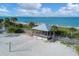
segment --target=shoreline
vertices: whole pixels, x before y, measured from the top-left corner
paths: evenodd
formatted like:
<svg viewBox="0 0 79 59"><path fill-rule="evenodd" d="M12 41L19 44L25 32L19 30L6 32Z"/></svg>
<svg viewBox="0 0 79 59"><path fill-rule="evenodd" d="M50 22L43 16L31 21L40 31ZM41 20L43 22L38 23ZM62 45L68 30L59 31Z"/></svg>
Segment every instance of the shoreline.
<svg viewBox="0 0 79 59"><path fill-rule="evenodd" d="M79 29L79 26L71 26L67 25L66 27L66 25L62 25L54 24L48 24L52 26L54 25L58 27L60 27L71 28ZM28 25L30 22L15 22L18 24ZM35 23L35 25L43 24L45 23Z"/></svg>

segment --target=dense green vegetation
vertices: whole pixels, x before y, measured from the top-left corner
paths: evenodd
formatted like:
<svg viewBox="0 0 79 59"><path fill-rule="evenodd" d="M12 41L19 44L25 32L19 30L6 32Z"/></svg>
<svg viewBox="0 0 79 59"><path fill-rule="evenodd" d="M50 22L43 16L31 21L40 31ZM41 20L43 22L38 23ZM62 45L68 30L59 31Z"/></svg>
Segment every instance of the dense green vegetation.
<svg viewBox="0 0 79 59"><path fill-rule="evenodd" d="M24 32L24 30L31 30L33 26L34 26L36 25L32 22L31 22L27 25L28 24L22 25L24 24L17 24L16 21L19 20L15 17L5 17L7 18L0 19L0 28L2 28L3 24L4 24L7 29L7 32L10 33L17 33L17 29L19 33L20 32Z"/></svg>
<svg viewBox="0 0 79 59"><path fill-rule="evenodd" d="M79 30L74 28L68 28L62 27L58 27L54 25L54 27L53 25L51 31L56 35L58 35L64 37L75 38L79 39Z"/></svg>
<svg viewBox="0 0 79 59"><path fill-rule="evenodd" d="M74 29L70 28L60 27L58 27L54 25L54 27L53 25L51 30L54 34L64 37L70 37L71 35L71 31L73 34L73 32L77 32L75 31L72 32L72 30Z"/></svg>
<svg viewBox="0 0 79 59"><path fill-rule="evenodd" d="M6 32L10 33L14 33L16 29L16 28L11 27L7 29L9 30Z"/></svg>

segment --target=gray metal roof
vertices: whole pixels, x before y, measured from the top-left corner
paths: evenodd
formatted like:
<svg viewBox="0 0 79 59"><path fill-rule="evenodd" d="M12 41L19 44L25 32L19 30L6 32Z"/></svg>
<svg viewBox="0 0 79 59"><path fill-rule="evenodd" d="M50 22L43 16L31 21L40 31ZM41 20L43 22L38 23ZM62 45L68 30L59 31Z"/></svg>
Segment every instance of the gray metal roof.
<svg viewBox="0 0 79 59"><path fill-rule="evenodd" d="M43 31L50 31L51 30L51 26L47 24L42 24L40 25L39 25L31 29L33 29Z"/></svg>

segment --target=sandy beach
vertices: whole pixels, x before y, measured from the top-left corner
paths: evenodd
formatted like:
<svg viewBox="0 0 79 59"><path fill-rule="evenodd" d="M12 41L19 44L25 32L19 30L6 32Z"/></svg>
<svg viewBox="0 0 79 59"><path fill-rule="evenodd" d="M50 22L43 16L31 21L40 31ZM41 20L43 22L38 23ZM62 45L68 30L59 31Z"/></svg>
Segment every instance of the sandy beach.
<svg viewBox="0 0 79 59"><path fill-rule="evenodd" d="M4 35L0 34L1 38L0 39L0 55L5 56L77 56L77 53L74 51L75 50L70 47L68 47L62 44L58 41L54 43L52 42L53 43L47 42L45 40L34 38L36 37L31 37L26 34L20 34L19 36L7 37ZM11 52L9 52L9 44L7 43L11 42Z"/></svg>

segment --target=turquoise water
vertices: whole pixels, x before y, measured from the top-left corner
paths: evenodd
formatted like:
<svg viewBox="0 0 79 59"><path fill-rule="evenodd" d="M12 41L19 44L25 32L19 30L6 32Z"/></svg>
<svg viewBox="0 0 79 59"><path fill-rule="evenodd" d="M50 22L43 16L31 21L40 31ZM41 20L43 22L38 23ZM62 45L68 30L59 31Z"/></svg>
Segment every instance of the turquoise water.
<svg viewBox="0 0 79 59"><path fill-rule="evenodd" d="M40 23L44 23L57 25L70 26L74 26L72 27L76 26L74 27L79 27L79 17L18 17L18 21L27 22L31 22Z"/></svg>
<svg viewBox="0 0 79 59"><path fill-rule="evenodd" d="M18 22L24 22L28 23L29 22L42 23L52 24L57 25L70 26L74 26L72 27L76 26L74 27L79 27L79 17L16 17L18 18Z"/></svg>

